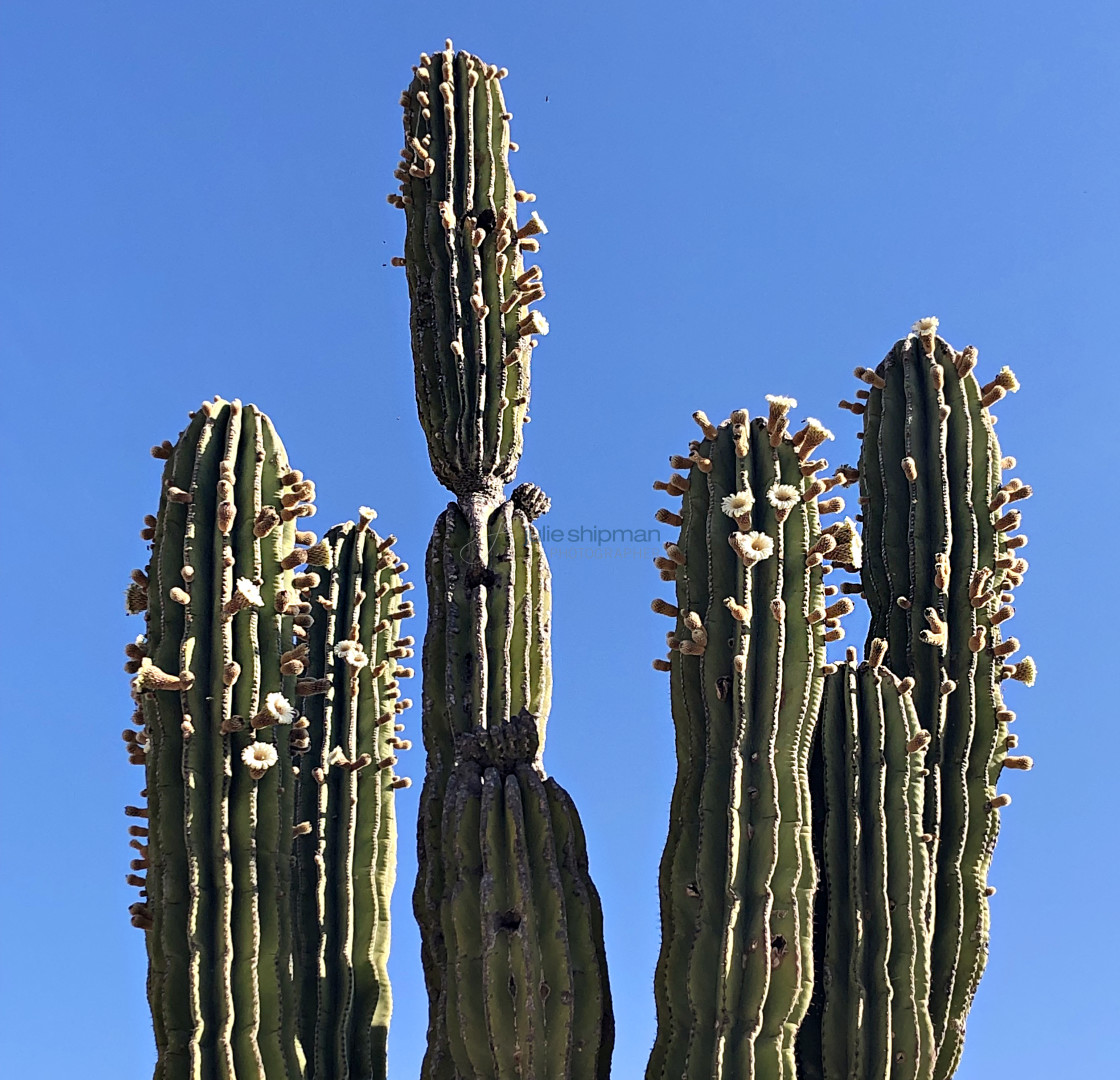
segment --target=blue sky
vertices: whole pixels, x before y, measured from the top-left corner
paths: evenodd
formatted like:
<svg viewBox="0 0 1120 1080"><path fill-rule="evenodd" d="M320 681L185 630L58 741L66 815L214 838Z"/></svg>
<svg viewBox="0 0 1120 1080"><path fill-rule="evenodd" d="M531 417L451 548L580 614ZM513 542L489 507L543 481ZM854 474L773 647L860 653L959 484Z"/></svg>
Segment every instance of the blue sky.
<svg viewBox="0 0 1120 1080"><path fill-rule="evenodd" d="M982 376L1010 363L1024 388L998 408L998 434L1037 493L1024 510L1031 572L1018 595L1016 631L1042 671L1034 691L1012 688L1021 747L1038 765L1004 782L1013 797L995 858L991 961L972 1014L960 1078L1104 1075L1115 1066L1118 945L1111 629L1104 544L1118 526L1108 480L1118 379L1113 359L1120 234L1120 9L1108 2L1052 3L572 3L551 5L310 3L9 0L0 16L0 359L3 365L4 728L0 815L0 1055L13 1076L145 1077L154 1059L145 995L142 933L128 926L126 804L141 786L118 737L130 711L122 645L140 630L121 613L128 570L144 561L140 518L155 509L159 473L146 448L179 432L189 409L216 393L259 403L276 421L294 463L318 482L321 527L372 503L416 569L446 495L431 476L414 408L404 273L386 265L401 250L404 217L385 203L402 135L397 100L418 54L446 38L512 71L505 88L520 149L512 168L551 230L541 252L552 332L535 354L532 416L519 478L539 483L554 500L548 528L645 529L662 500L650 487L693 436L692 409L762 411L764 393L788 393L837 432L834 462L856 459L855 420L834 405L853 391L852 367L875 364L915 318L935 313L951 343L978 345ZM650 668L666 629L648 607L662 586L647 557L553 542L555 693L545 765L577 799L602 900L618 1024L615 1076L639 1077L653 1036L652 974L659 934L656 877L675 767L666 682ZM401 862L394 914L392 1076L417 1076L426 1014L410 900L418 786L400 796ZM422 776L419 748L400 770Z"/></svg>

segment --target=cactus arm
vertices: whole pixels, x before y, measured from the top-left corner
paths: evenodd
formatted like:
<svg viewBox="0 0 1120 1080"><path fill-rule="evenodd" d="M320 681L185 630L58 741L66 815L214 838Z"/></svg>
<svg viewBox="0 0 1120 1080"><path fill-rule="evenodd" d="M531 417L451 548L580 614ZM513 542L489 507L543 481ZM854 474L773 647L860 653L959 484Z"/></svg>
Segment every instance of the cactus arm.
<svg viewBox="0 0 1120 1080"><path fill-rule="evenodd" d="M263 490L279 495L288 468L283 448L266 418L252 407L216 398L197 411L176 445L164 444L164 492L152 532L153 554L147 576L148 636L140 653L130 652L133 689L145 727L148 788L147 896L133 920L149 931L150 985L157 1041L156 1076L165 1080L208 1075L231 1078L245 1070L294 1077L302 1067L298 1042L289 1018L294 1012L288 903L277 901L289 892L287 842L293 795L280 761L287 753L286 736L274 729L257 732L256 741L276 746L280 753L250 774L239 753L255 739L244 725L266 694L291 690L280 671L280 655L293 624L271 601L290 576L275 551L283 530L270 542L254 537L253 524Z"/></svg>
<svg viewBox="0 0 1120 1080"><path fill-rule="evenodd" d="M1004 578L995 561L1008 553L1004 533L995 530L993 520L1000 513L987 510L1001 483L1001 453L974 374L968 373L961 381L974 450L971 476L976 505L974 513L978 568L990 568L996 585L991 602L971 609L970 631L984 630L989 646L973 654L971 676L972 699L963 695L959 707L969 721L972 737L967 749L966 783L968 812L961 862L963 867L961 929L951 992L946 988L946 1018L934 1073L935 1080L945 1080L955 1072L963 1046L965 1020L987 960L990 912L986 877L1000 826L1000 810L990 806L1005 750L1008 727L999 717L1005 709L998 676L1001 662L993 656L992 647L1000 643L1000 628L991 619L1000 606L998 594ZM951 705L959 690L950 697Z"/></svg>
<svg viewBox="0 0 1120 1080"><path fill-rule="evenodd" d="M529 349L519 325L525 309L513 296L522 267L508 166L509 131L498 71L472 56L444 51L422 64L404 97L406 146L401 195L392 197L407 212L406 262L413 305L413 339L421 420L428 438L433 469L442 483L459 493L491 478L503 483L512 480L522 448L522 427L527 410Z"/></svg>
<svg viewBox="0 0 1120 1080"><path fill-rule="evenodd" d="M683 494L680 541L669 550L677 587L677 607L654 606L676 618L669 664L677 737L678 773L661 876L663 943L656 976L659 1028L646 1077L780 1075L793 1064L793 1035L809 1002L800 977L812 964L802 951L808 940L808 893L802 914L799 895L811 842L802 813L815 704L820 694L818 662L823 658L823 611L810 622L810 606L823 598L820 569L811 572L807 554L820 535L814 496L788 434L778 433L773 446L767 420L749 422L742 411L717 429L697 415L707 438L694 446L689 476L675 485ZM781 495L782 513L768 499L771 490L788 483L793 492ZM752 504L732 517L723 501L737 499ZM766 549L741 555L738 547L751 542Z"/></svg>
<svg viewBox="0 0 1120 1080"><path fill-rule="evenodd" d="M959 378L951 357L940 344L934 353L945 374L945 402L949 407L947 443L952 476L958 480L951 487L951 509L954 519L950 556L948 676L957 687L948 697L945 733L940 745L941 759L942 825L938 839L934 900L933 958L936 977L930 1003L937 1040L943 1040L964 929L964 850L971 814L966 775L975 728L977 657L967 645L978 621L969 599L969 583L979 564L979 523L977 501L984 501L987 479L983 472L985 453L975 442L977 433L970 412L966 380Z"/></svg>
<svg viewBox="0 0 1120 1080"><path fill-rule="evenodd" d="M359 525L349 522L329 530L301 583L307 606L317 611L307 639L307 656L288 677L295 681L309 726L299 729L296 831L297 945L301 1036L312 1054L306 1076L319 1078L354 1073L373 1078L386 1076L386 1043L392 1000L388 979L389 911L395 864L394 792L397 739L394 726L402 706L398 679L410 674L396 664L405 642L398 637L407 609L398 599L405 589L391 537L384 541L368 528L370 517L364 512Z"/></svg>
<svg viewBox="0 0 1120 1080"><path fill-rule="evenodd" d="M514 189L508 172L509 128L500 82L505 73L466 53L454 54L449 42L446 51L422 59L403 98L406 141L400 193L389 198L407 213L406 247L418 405L434 473L458 498L437 524L428 558L429 642L438 642L425 676L444 685L425 687L425 743L428 753L414 905L420 922L430 1011L424 1080L485 1077L513 1066L521 1076L573 1074L573 1019L581 1005L567 998L574 978L570 953L587 946L600 957L593 986L600 1028L606 1031L609 1010L601 941L558 944L573 932L562 900L573 890L598 906L583 864L557 858L539 788L522 770L542 780L541 752L550 701L550 577L532 518L547 509L547 499L531 485L520 485L505 502L502 488L515 477L529 397L528 373L533 335L547 332L545 320L527 307L543 295L536 268L524 273L520 251L538 246L532 235L545 230L536 216L519 229L515 203L533 198ZM492 919L499 892L518 916L517 930L508 948L494 937L504 931L479 923L485 911ZM479 808L496 782L505 792L500 829L496 807ZM601 933L601 922L580 911L579 931ZM545 930L542 910L561 921ZM558 995L553 1001L538 997L542 985ZM486 818L485 836L476 834L480 815ZM466 811L476 832L464 835ZM511 1059L505 1042L512 1037L517 1048Z"/></svg>

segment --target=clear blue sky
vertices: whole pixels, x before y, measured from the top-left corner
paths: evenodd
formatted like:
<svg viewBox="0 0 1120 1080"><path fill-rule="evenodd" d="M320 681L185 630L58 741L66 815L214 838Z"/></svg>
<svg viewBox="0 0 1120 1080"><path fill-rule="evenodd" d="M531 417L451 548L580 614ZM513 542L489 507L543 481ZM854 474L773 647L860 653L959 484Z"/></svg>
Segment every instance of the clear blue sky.
<svg viewBox="0 0 1120 1080"><path fill-rule="evenodd" d="M8 0L0 17L0 358L3 370L3 780L0 784L0 1055L6 1074L43 1080L148 1077L154 1056L145 996L143 936L129 926L125 806L140 786L118 735L130 712L122 646L141 629L121 613L128 570L144 561L140 518L155 509L159 473L146 448L180 431L188 410L215 393L256 402L275 418L294 462L318 482L321 527L371 503L416 569L445 495L431 475L414 409L405 278L386 264L402 249L403 216L384 202L402 136L397 99L418 53L454 42L508 68L518 184L539 194L550 335L535 353L533 415L519 478L540 483L553 499L550 528L645 528L661 501L650 485L694 434L690 411L762 410L765 392L791 394L838 433L834 462L856 459L855 420L836 409L856 364L873 365L918 316L936 314L949 341L979 346L982 375L1010 363L1024 388L998 408L1000 437L1037 493L1024 509L1031 572L1018 597L1016 632L1041 666L1036 689L1012 688L1022 749L1038 766L1003 783L1013 797L995 859L992 958L971 1019L960 1078L1106 1076L1116 1068L1118 933L1112 564L1118 518L1106 468L1115 460L1120 10L1113 2L733 2L545 4ZM615 1076L639 1077L653 1036L652 974L659 934L656 876L675 764L665 679L650 668L666 629L647 605L662 586L647 558L560 557L568 545L553 543L555 696L545 764L574 795L587 827L593 875L603 896L618 1029ZM400 796L401 863L394 915L392 1076L417 1076L426 1011L411 907L417 786ZM401 771L422 776L419 748Z"/></svg>

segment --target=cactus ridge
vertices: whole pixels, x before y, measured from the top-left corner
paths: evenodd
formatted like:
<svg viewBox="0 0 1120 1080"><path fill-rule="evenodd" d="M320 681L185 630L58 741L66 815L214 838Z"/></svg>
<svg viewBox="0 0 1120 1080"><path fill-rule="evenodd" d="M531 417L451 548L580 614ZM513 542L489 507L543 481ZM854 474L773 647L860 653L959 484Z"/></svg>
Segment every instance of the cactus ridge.
<svg viewBox="0 0 1120 1080"><path fill-rule="evenodd" d="M813 476L785 430L740 411L717 429L703 420L707 438L694 444L683 494L680 540L670 550L678 604L654 603L674 618L669 665L677 735L678 776L670 812L670 832L661 866L662 948L655 981L659 1023L647 1077L779 1075L792 1060L793 1035L807 1007L812 965L809 898L815 885L808 811L808 759L821 685L825 632L822 556L810 554L821 538Z"/></svg>

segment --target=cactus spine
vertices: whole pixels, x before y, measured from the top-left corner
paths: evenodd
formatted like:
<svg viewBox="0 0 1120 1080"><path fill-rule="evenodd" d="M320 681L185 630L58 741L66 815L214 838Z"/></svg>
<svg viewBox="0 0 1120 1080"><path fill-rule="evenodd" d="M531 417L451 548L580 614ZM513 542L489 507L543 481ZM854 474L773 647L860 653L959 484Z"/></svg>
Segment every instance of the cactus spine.
<svg viewBox="0 0 1120 1080"><path fill-rule="evenodd" d="M389 198L407 213L406 253L418 406L434 473L458 498L438 519L427 556L429 619L424 651L424 736L428 762L420 809L419 872L414 898L429 996L429 1042L422 1074L427 1078L596 1078L608 1075L613 1036L599 901L589 876L580 821L566 792L544 773L541 757L550 698L550 574L533 519L549 507L540 489L523 483L506 501L502 488L515 478L529 396L529 363L535 336L548 332L544 317L528 306L544 295L538 267L524 268L522 253L535 251L544 226L535 213L519 227L516 204L535 198L515 189L508 169L509 125L499 81L506 73L448 44L443 52L423 57L403 98L405 133L400 193Z"/></svg>
<svg viewBox="0 0 1120 1080"><path fill-rule="evenodd" d="M322 718L299 717L294 701L342 703L350 722L346 747L352 762L377 723L369 701L352 702L347 685L317 686L301 676L321 660L324 619L312 620L309 592L319 587L319 571L329 575L331 601L350 618L361 559L296 527L300 519L314 514L314 485L288 464L287 454L269 419L253 406L217 399L203 404L177 442L152 449L166 463L158 514L148 519L141 536L153 542L148 569L134 572L127 599L130 612L146 611L147 632L127 649L139 731L125 731L131 761L145 765L147 805L126 810L147 823L129 828L140 855L128 880L142 889L132 922L148 932L149 990L158 1052L156 1078L340 1076L309 1032L307 1017L318 1009L317 1034L345 1023L357 1031L387 1023L387 905L393 842L391 800L372 790L352 807L325 782L317 812L297 827L297 801L306 802L307 772L297 785L292 759L327 739ZM376 835L359 837L357 854L338 841L323 849L346 812L362 823L377 821ZM358 627L355 645L370 656L387 635L370 625L376 603ZM325 983L352 986L347 1002L323 1001ZM319 920L300 918L319 899ZM374 1052L354 1052L363 1067L378 1055ZM293 842L304 851L293 875ZM379 869L357 882L358 874L371 863ZM362 1074L384 1076L383 1062ZM307 853L313 836L320 840L314 858ZM330 897L323 899L323 879L331 880ZM378 776L391 789L391 769Z"/></svg>

